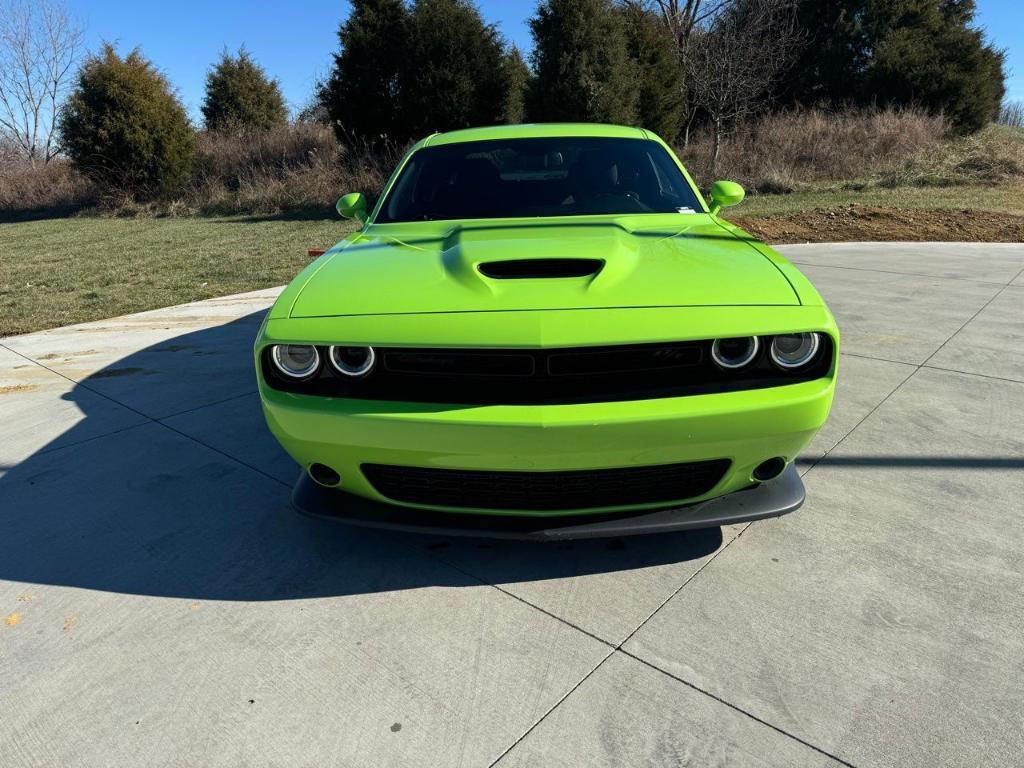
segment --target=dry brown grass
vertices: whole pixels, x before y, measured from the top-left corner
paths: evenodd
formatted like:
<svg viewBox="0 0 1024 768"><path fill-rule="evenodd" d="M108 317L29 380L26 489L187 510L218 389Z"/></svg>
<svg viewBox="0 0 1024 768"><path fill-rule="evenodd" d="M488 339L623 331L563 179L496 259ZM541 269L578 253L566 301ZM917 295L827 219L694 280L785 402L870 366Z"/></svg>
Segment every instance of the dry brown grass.
<svg viewBox="0 0 1024 768"><path fill-rule="evenodd" d="M913 186L942 187L972 185L1024 186L1024 128L1004 125L991 125L978 133L949 141L942 147L942 151L920 151L900 166L878 175L877 185L890 188Z"/></svg>
<svg viewBox="0 0 1024 768"><path fill-rule="evenodd" d="M191 178L182 189L158 201L139 202L128 192L98 189L63 160L33 169L25 163L0 163L0 218L15 219L42 213L59 215L92 207L101 213L123 216L156 215L228 215L241 213L270 214L301 211L329 216L338 197L349 191L361 191L374 201L399 157L402 148L390 147L379 153L340 144L329 127L317 124L301 123L265 131L227 134L202 132L198 136L197 158Z"/></svg>
<svg viewBox="0 0 1024 768"><path fill-rule="evenodd" d="M713 177L735 179L763 200L765 194L798 192L769 198L794 201L804 193L834 191L846 196L849 203L873 190L930 187L1024 187L1024 129L993 125L970 137L947 139L944 120L915 110L848 110L837 112L813 109L783 111L737 131L724 145L721 164ZM345 192L359 190L374 201L404 148L395 146L378 153L340 144L328 126L301 123L265 132L242 134L199 134L197 164L189 182L173 196L153 203L138 203L128 194L100 193L63 160L33 169L17 161L0 161L0 220L31 218L38 214L63 215L85 209L122 216L181 215L286 214L293 217L331 217L334 201ZM711 182L709 137L700 136L679 153L701 187L706 188Z"/></svg>
<svg viewBox="0 0 1024 768"><path fill-rule="evenodd" d="M938 151L948 130L943 119L915 109L851 109L840 111L817 109L792 109L769 115L748 126L742 126L724 142L719 167L711 174L711 136L700 135L688 146L679 150L681 157L701 187L707 187L716 177L736 180L752 191L764 193L786 193L814 183L859 180L899 168L921 151Z"/></svg>
<svg viewBox="0 0 1024 768"><path fill-rule="evenodd" d="M338 197L348 191L361 191L375 199L397 159L395 152L372 153L364 149L340 144L328 126L301 123L264 132L233 134L202 133L199 138L198 161L192 182L178 202L183 209L207 214L270 213L294 209L331 208Z"/></svg>
<svg viewBox="0 0 1024 768"><path fill-rule="evenodd" d="M60 160L34 166L23 160L12 158L0 164L0 218L26 216L38 212L70 213L95 204L97 199L95 187L67 162Z"/></svg>

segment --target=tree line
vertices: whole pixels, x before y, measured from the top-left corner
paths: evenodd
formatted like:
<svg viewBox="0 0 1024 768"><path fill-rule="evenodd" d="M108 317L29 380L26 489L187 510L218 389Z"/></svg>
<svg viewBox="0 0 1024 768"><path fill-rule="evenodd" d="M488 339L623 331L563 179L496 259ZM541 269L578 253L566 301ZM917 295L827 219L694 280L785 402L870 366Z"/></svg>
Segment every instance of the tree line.
<svg viewBox="0 0 1024 768"><path fill-rule="evenodd" d="M353 0L348 17L341 24L330 70L299 119L328 121L342 143L375 149L402 145L432 132L499 123L575 121L622 123L649 128L670 142L686 143L696 127L711 131L715 165L722 138L739 123L784 106L914 106L945 115L955 130L970 133L996 118L1004 93L1004 57L975 25L975 0L540 0L528 22L534 45L526 56L484 19L472 0ZM154 195L175 187L191 172L195 153L195 131L165 76L137 50L122 56L109 44L83 61L62 104L63 83L82 37L55 0L37 0L22 7L44 9L0 22L0 127L19 138L30 160L51 158L57 145L80 169L103 186ZM224 53L208 72L202 117L208 131L264 130L285 124L289 116L278 84L243 50ZM34 73L51 86L39 92L49 102L52 131L37 127L47 105L16 102ZM30 49L32 33L53 47L35 71L17 60L17 51ZM35 127L24 118L37 113Z"/></svg>
<svg viewBox="0 0 1024 768"><path fill-rule="evenodd" d="M1004 57L974 25L975 0L541 0L529 22L534 44L527 67L519 50L508 45L468 0L353 0L351 13L338 32L340 45L330 77L319 89L318 99L342 139L404 142L433 131L504 122L596 121L642 125L672 142L686 139L695 122L709 125L717 137L741 120L773 106L795 105L915 106L944 113L957 130L967 132L981 128L997 116L1004 93Z"/></svg>

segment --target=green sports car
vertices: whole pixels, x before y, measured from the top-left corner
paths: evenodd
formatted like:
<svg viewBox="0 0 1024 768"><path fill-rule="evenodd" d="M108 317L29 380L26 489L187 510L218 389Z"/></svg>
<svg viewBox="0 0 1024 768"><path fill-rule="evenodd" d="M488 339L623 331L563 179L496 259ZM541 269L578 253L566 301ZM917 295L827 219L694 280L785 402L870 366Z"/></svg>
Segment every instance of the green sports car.
<svg viewBox="0 0 1024 768"><path fill-rule="evenodd" d="M433 135L415 144L400 162L372 211L358 192L339 200L338 211L362 226L304 269L280 296L262 324L254 349L259 388L268 427L304 470L293 492L293 506L309 514L375 526L538 538L604 536L711 526L783 514L801 506L805 491L792 463L827 418L836 382L839 334L832 315L811 283L783 257L717 215L722 207L741 202L744 190L732 182L716 182L707 204L680 162L661 139L641 129L587 123L470 129Z"/></svg>

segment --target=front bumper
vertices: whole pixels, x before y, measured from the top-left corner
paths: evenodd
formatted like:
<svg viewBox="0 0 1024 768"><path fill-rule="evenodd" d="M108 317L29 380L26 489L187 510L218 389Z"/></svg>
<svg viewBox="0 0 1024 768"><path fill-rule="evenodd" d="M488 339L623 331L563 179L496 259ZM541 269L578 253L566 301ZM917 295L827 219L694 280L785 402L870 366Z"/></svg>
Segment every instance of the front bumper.
<svg viewBox="0 0 1024 768"><path fill-rule="evenodd" d="M301 474L293 490L292 505L298 512L310 516L359 526L438 535L547 541L613 537L668 532L741 523L788 514L801 506L805 496L803 484L794 466L790 465L779 477L751 488L697 503L650 511L559 516L550 518L469 515L427 511L381 503L317 485L305 473Z"/></svg>
<svg viewBox="0 0 1024 768"><path fill-rule="evenodd" d="M284 393L261 385L265 415L272 432L301 467L323 463L341 475L341 490L378 502L395 503L372 487L361 469L363 463L444 469L551 472L659 465L728 458L730 467L712 489L701 496L626 507L596 507L559 512L404 504L419 510L544 517L578 513L648 509L701 501L750 487L754 468L767 459L781 456L789 462L804 448L827 417L834 388L834 377L769 389L639 401L549 406L455 406L323 398Z"/></svg>

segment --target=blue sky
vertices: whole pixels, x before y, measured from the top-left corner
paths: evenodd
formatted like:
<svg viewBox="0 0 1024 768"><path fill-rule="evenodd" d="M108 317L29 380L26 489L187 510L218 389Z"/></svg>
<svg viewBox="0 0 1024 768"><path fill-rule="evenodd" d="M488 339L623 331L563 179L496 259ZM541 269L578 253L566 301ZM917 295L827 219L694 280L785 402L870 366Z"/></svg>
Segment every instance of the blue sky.
<svg viewBox="0 0 1024 768"><path fill-rule="evenodd" d="M303 0L286 4L264 0L205 0L180 0L174 3L148 3L135 0L68 0L69 5L85 22L89 47L95 50L103 40L115 42L123 53L137 46L167 74L194 118L199 114L206 71L225 46L233 50L243 43L266 70L280 81L287 103L297 110L310 99L316 80L325 74L337 44L336 29L349 10L347 1ZM1024 8L1019 0L979 0L979 21L997 45L1008 50L1010 75L1008 89L1010 98L1024 100ZM532 44L525 20L533 13L534 2L477 1L487 21L497 23L503 35L526 52Z"/></svg>

